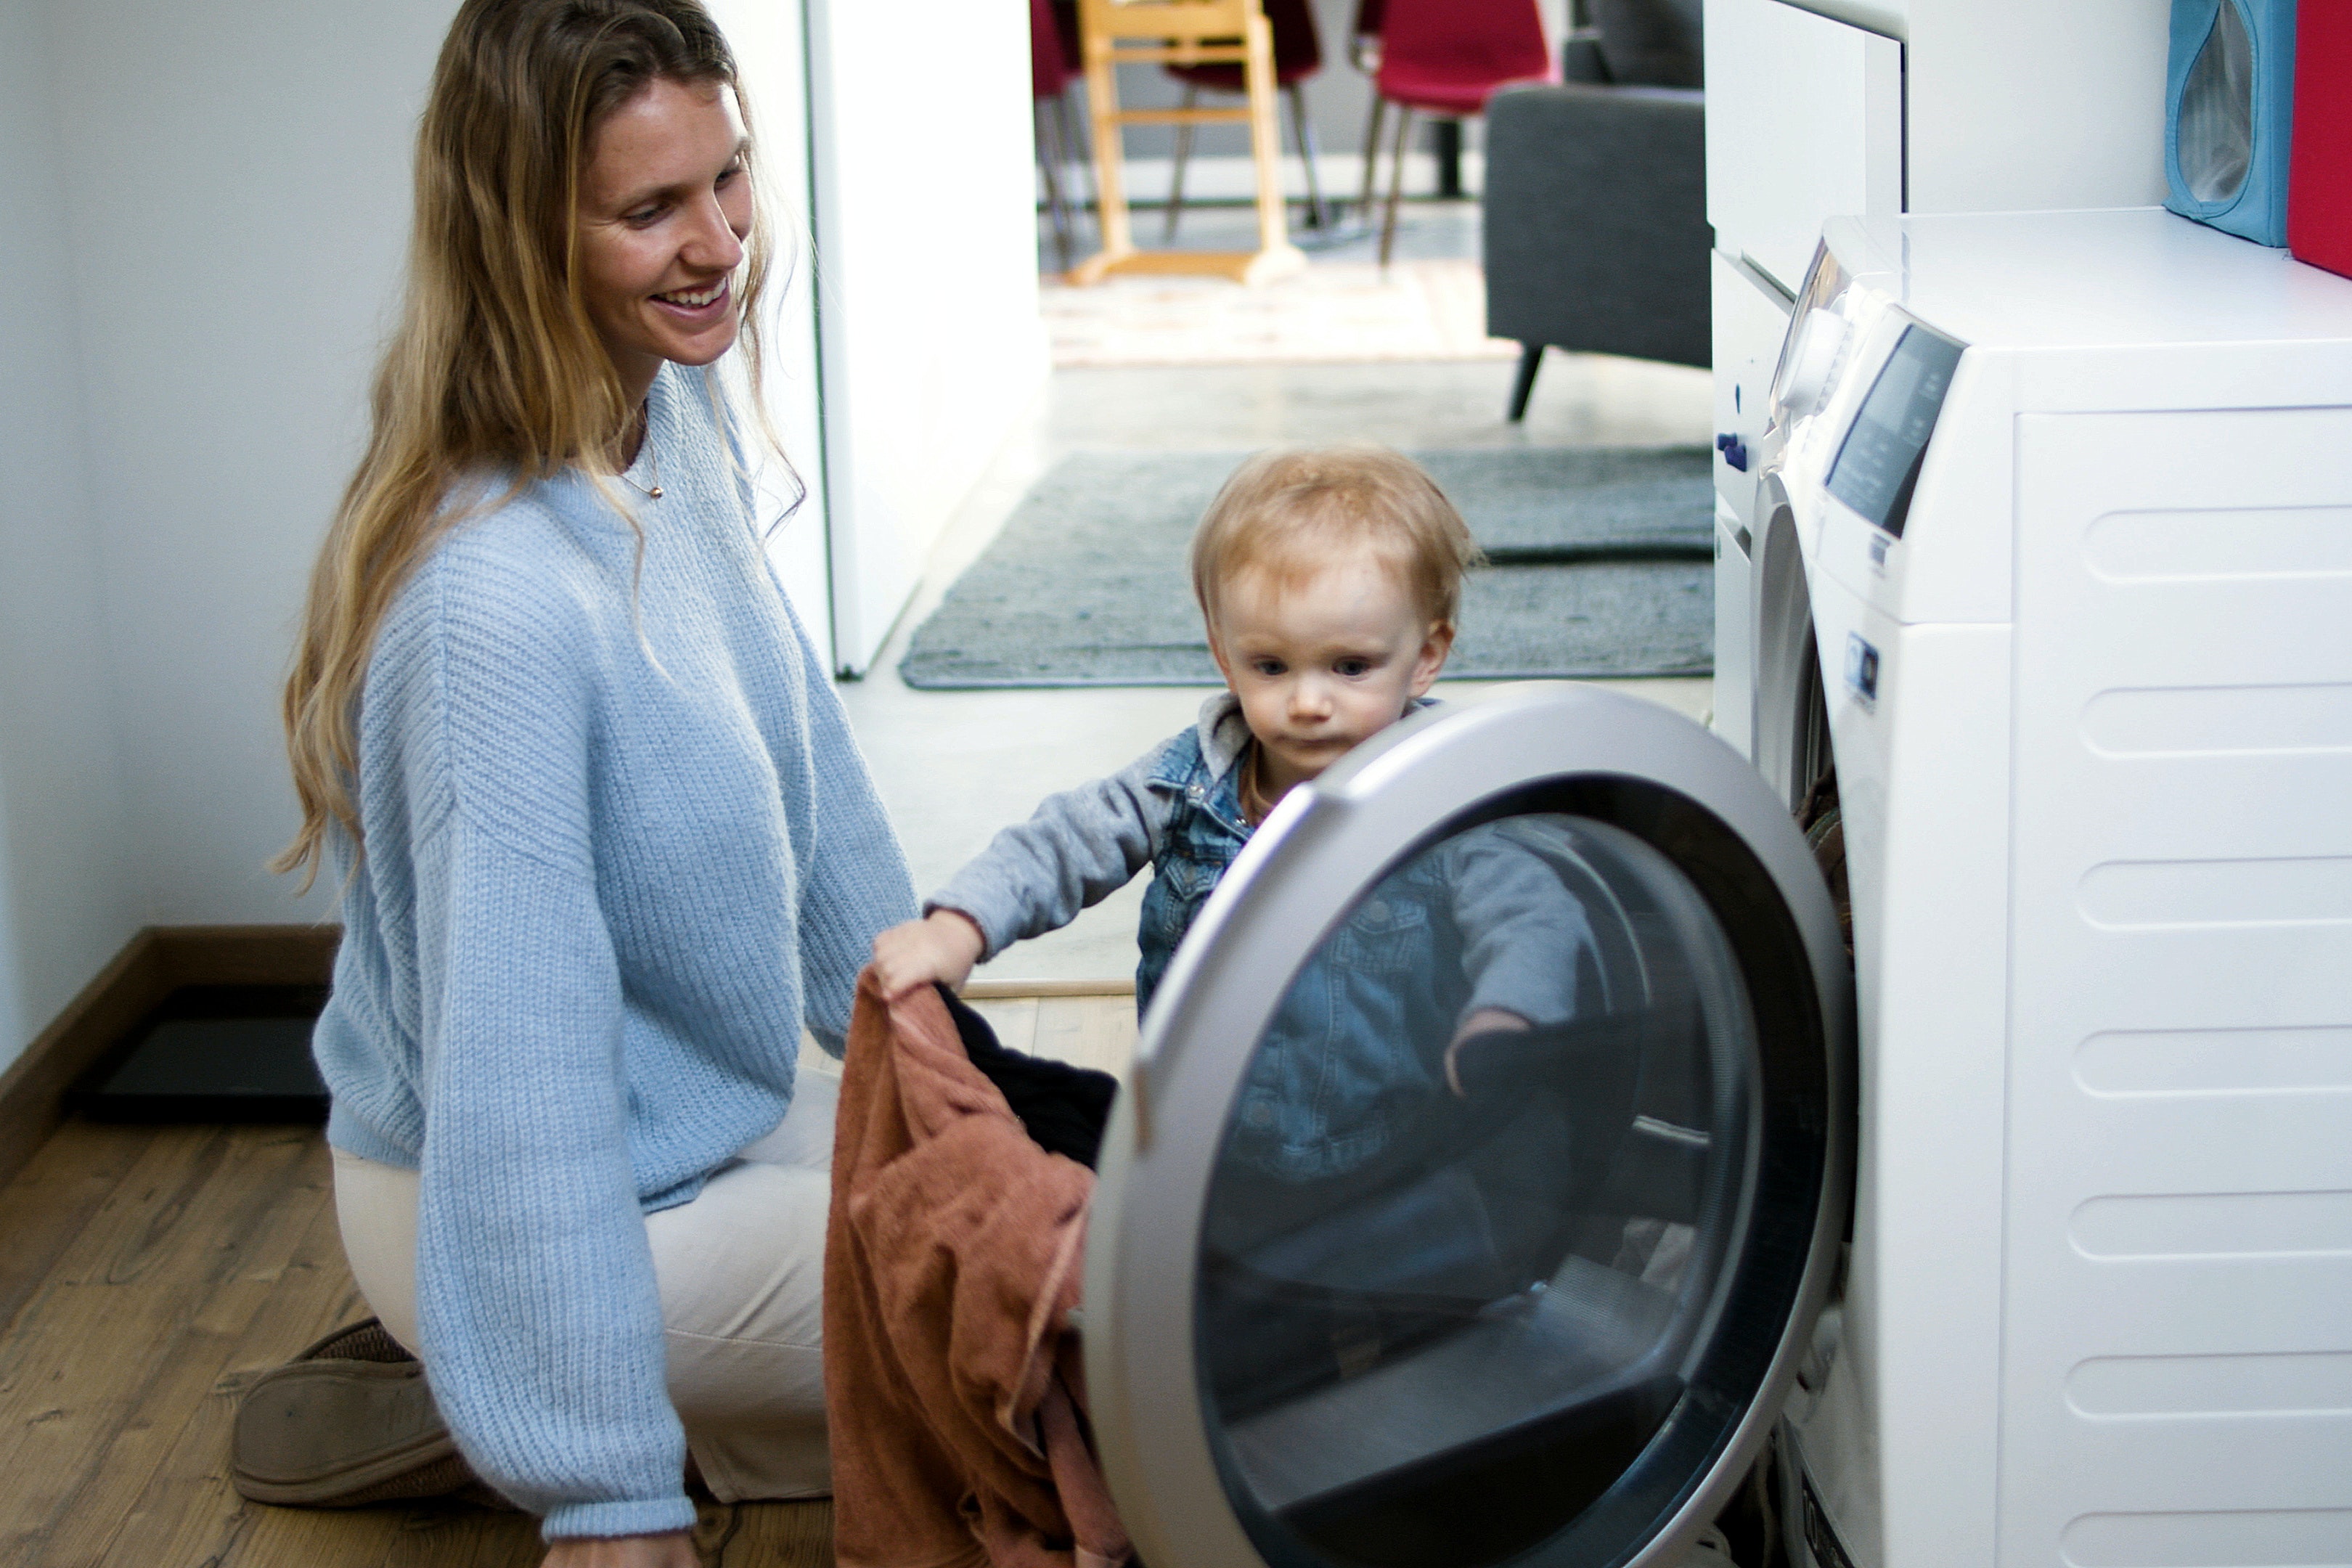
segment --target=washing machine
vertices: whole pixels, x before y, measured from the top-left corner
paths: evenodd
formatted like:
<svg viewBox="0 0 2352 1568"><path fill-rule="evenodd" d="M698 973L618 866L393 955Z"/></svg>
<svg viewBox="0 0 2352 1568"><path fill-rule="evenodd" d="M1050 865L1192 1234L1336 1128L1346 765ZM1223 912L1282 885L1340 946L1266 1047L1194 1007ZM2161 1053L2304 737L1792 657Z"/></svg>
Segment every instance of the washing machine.
<svg viewBox="0 0 2352 1568"><path fill-rule="evenodd" d="M1753 715L1753 761L1775 796L1844 854L1860 1027L1859 1169L1848 1267L1786 1410L1780 1472L1792 1559L1801 1563L2287 1563L2352 1559L2352 286L2154 208L1832 222L1793 310L1757 457L1746 690L1717 695Z"/></svg>
<svg viewBox="0 0 2352 1568"><path fill-rule="evenodd" d="M2154 210L1834 224L1799 298L1756 458L1754 741L1765 765L1665 709L1591 687L1519 688L1401 723L1282 803L1217 886L1152 1004L1107 1138L1086 1247L1082 1336L1092 1430L1120 1513L1153 1568L1662 1568L1777 1448L1779 1529L1801 1563L2315 1564L2352 1561L2352 284Z"/></svg>
<svg viewBox="0 0 2352 1568"><path fill-rule="evenodd" d="M1787 808L1732 747L1675 711L1619 692L1562 684L1529 686L1408 719L1284 799L1218 884L1152 1002L1106 1139L1087 1244L1082 1337L1092 1429L1121 1517L1153 1568L1391 1568L1667 1561L1748 1478L1797 1372L1843 1253L1853 1160L1853 1037L1849 970L1828 888Z"/></svg>

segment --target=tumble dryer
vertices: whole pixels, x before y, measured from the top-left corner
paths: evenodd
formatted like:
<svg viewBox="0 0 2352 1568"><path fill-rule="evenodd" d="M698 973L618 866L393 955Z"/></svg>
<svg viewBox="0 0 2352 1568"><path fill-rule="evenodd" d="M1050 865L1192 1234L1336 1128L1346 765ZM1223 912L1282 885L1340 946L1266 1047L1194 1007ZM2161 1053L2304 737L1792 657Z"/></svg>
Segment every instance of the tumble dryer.
<svg viewBox="0 0 2352 1568"><path fill-rule="evenodd" d="M1825 1565L2325 1563L2352 1555L2352 285L2154 210L1835 224L1801 295L1757 458L1758 770L1732 745L1659 707L1589 687L1530 687L1401 723L1280 804L1214 891L1154 1000L1108 1134L1086 1246L1085 1365L1093 1429L1120 1512L1153 1568L1664 1568L1780 1432L1788 1536L1799 1561ZM1853 961L1800 811L1846 843Z"/></svg>

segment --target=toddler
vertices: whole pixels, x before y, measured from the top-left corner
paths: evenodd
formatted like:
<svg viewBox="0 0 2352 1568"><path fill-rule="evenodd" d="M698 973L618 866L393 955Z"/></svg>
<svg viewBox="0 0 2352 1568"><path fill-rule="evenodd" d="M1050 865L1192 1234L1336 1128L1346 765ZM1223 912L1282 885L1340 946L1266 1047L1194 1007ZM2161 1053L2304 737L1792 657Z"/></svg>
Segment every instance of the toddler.
<svg viewBox="0 0 2352 1568"><path fill-rule="evenodd" d="M1146 1007L1172 952L1227 866L1280 798L1423 701L1450 652L1462 573L1477 550L1458 514L1425 473L1403 455L1380 447L1351 446L1258 454L1231 475L1205 515L1191 548L1192 583L1226 690L1204 702L1197 723L1115 774L1046 799L1028 822L1007 829L925 905L926 917L883 932L874 945L875 966L885 991L895 997L931 981L960 986L974 966L1016 941L1059 928L1151 864L1157 873L1144 902L1137 991L1139 1010Z"/></svg>
<svg viewBox="0 0 2352 1568"><path fill-rule="evenodd" d="M1575 1132L1580 1087L1546 1065L1566 1027L1606 1018L1597 948L1580 901L1570 894L1577 846L1543 816L1510 816L1453 834L1404 859L1353 906L1294 976L1256 1046L1222 1140L1202 1228L1199 1308L1206 1381L1229 1415L1306 1393L1474 1318L1491 1302L1552 1277L1571 1237L1574 1177L1615 1142ZM1260 454L1243 464L1212 502L1192 545L1192 583L1225 689L1203 704L1198 721L1116 774L1048 798L1028 822L1005 830L927 903L925 916L877 936L874 968L887 994L963 982L976 962L1067 921L1151 864L1139 935L1138 1006L1148 1006L1174 952L1223 874L1277 801L1426 700L1451 649L1463 572L1478 552L1459 515L1424 472L1399 452L1357 446Z"/></svg>
<svg viewBox="0 0 2352 1568"><path fill-rule="evenodd" d="M1368 445L1262 453L1241 465L1213 502L1193 539L1191 569L1211 648L1228 689L1204 702L1198 721L1115 774L1047 798L1028 822L1008 828L926 903L924 918L883 931L873 947L877 980L894 999L930 982L960 986L976 963L1017 941L1062 926L1151 864L1139 934L1138 1009L1147 1007L1173 952L1223 874L1278 800L1426 700L1451 648L1463 572L1478 552L1460 516L1424 471L1400 452ZM1481 1033L1552 1022L1574 1014L1580 954L1591 942L1580 911L1508 823L1475 829L1414 858L1367 898L1294 985L1255 1062L1230 1152L1253 1167L1289 1180L1313 1181L1359 1169L1405 1133L1432 1093L1461 1092L1449 1047Z"/></svg>

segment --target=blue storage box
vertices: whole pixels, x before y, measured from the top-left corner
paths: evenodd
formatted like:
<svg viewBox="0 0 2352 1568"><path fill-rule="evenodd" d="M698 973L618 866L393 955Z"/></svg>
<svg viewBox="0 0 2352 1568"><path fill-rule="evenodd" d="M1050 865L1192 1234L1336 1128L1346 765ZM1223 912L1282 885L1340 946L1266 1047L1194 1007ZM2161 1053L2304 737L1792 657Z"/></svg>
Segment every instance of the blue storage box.
<svg viewBox="0 0 2352 1568"><path fill-rule="evenodd" d="M2178 213L2266 246L2284 247L2293 94L2295 0L2173 0L2170 21L2166 142L2167 206Z"/></svg>

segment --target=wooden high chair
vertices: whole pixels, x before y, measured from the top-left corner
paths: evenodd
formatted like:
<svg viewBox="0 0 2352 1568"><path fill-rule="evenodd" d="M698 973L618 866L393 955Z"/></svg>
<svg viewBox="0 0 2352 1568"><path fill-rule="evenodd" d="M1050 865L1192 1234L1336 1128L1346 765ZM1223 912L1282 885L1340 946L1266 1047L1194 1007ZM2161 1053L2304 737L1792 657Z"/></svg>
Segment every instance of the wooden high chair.
<svg viewBox="0 0 2352 1568"><path fill-rule="evenodd" d="M1281 178L1272 34L1259 0L1080 0L1080 19L1096 160L1103 249L1067 273L1071 284L1093 284L1112 274L1206 274L1253 285L1304 268L1307 258L1287 241ZM1259 247L1253 252L1145 251L1135 247L1123 181L1122 126L1152 123L1193 125L1215 122L1247 122L1255 172ZM1242 64L1246 100L1244 108L1119 109L1116 71L1121 65L1236 63Z"/></svg>

